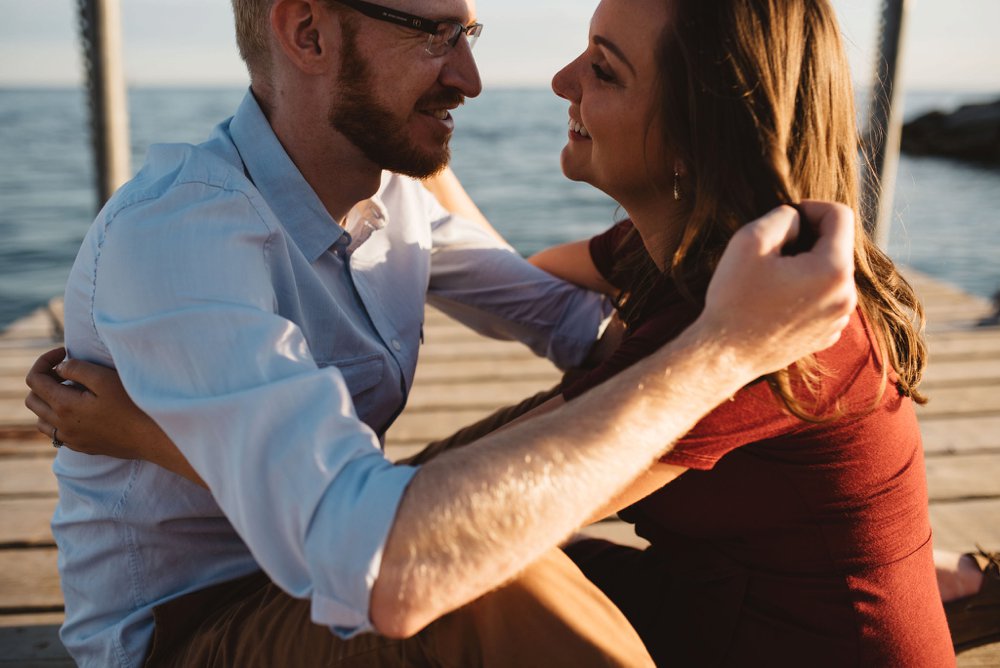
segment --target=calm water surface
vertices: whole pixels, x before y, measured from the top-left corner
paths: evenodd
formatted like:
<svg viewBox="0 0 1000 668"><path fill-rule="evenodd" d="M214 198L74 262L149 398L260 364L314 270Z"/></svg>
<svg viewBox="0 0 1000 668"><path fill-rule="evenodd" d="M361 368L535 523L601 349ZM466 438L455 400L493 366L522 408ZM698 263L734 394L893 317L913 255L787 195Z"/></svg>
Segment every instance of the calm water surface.
<svg viewBox="0 0 1000 668"><path fill-rule="evenodd" d="M0 90L0 240L0 328L61 292L75 253L94 215L95 200L84 96L78 90ZM522 253L529 254L554 243L586 237L607 228L620 213L614 202L589 186L569 182L560 175L558 158L566 133L566 103L545 90L493 90L472 101L456 113L458 129L453 144L454 168L484 212ZM894 258L983 296L991 295L1000 285L1000 169L985 169L944 160L902 158L896 196L896 216L889 247ZM130 91L133 167L138 169L149 143L168 141L202 141L216 123L233 113L243 95L243 90L140 90ZM907 99L911 113L938 106L953 106L969 96L916 93Z"/></svg>

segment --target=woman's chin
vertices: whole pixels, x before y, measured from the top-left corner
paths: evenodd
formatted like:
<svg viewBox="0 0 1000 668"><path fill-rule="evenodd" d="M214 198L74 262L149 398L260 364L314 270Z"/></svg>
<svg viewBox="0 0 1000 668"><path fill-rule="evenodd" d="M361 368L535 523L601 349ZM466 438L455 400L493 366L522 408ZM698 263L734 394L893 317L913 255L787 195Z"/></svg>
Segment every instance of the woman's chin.
<svg viewBox="0 0 1000 668"><path fill-rule="evenodd" d="M564 150L561 157L561 167L563 175L568 179L573 181L589 183L593 185L586 175L585 171L580 168L577 164L569 158Z"/></svg>

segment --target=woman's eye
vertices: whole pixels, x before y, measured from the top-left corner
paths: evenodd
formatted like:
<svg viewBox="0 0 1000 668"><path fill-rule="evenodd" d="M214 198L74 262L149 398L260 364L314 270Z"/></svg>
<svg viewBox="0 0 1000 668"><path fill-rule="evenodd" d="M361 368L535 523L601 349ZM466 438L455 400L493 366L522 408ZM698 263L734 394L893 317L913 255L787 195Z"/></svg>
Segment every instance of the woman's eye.
<svg viewBox="0 0 1000 668"><path fill-rule="evenodd" d="M610 82L614 80L613 76L609 73L596 64L592 64L592 68L595 75L600 81Z"/></svg>

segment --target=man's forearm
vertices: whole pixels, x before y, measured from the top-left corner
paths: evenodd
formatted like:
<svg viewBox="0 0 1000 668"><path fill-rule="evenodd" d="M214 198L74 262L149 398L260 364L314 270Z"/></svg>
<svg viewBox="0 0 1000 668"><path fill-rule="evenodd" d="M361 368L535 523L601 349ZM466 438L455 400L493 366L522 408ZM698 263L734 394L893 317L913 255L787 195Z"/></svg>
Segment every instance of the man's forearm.
<svg viewBox="0 0 1000 668"><path fill-rule="evenodd" d="M742 228L733 237L716 268L698 321L663 349L556 411L487 437L479 443L441 456L418 473L405 493L384 549L381 571L372 591L370 617L379 631L399 636L414 632L437 617L507 580L578 526L649 466L651 462L711 409L755 377L785 367L806 354L829 347L837 340L856 304L853 270L854 212L841 205L806 202L799 206L816 222L820 235L812 250L793 256L782 251L798 235L799 219L795 209L782 206Z"/></svg>
<svg viewBox="0 0 1000 668"><path fill-rule="evenodd" d="M460 606L509 579L580 526L710 410L754 377L748 370L741 373L728 349L693 328L655 355L558 410L490 436L473 445L441 456L420 470L404 496L385 550L381 573L373 592L372 611L374 624L384 633L408 635L443 613Z"/></svg>

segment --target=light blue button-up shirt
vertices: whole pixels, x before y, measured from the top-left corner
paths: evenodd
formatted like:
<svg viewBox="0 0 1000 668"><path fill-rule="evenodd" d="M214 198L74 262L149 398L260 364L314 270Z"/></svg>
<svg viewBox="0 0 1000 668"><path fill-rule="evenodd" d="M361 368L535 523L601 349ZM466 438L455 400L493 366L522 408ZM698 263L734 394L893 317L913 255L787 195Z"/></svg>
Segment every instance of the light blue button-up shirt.
<svg viewBox="0 0 1000 668"><path fill-rule="evenodd" d="M416 469L388 463L381 450L381 436L404 407L417 362L425 298L482 333L520 340L563 367L578 362L589 346L607 309L603 299L548 277L472 223L449 215L416 181L386 173L377 196L352 210L345 231L332 219L281 146L250 93L233 118L220 125L204 145L154 145L141 172L107 204L87 234L66 289L66 343L71 356L116 367L130 396L163 427L212 490L208 491L147 462L86 456L62 448L54 464L61 496L53 522L66 607L62 640L81 666L140 666L152 635L152 607L171 598L261 569L290 594L311 600L312 620L344 635L369 630L369 597L399 500Z"/></svg>

